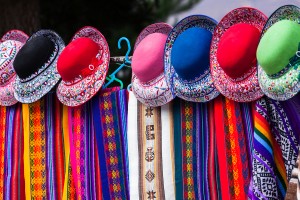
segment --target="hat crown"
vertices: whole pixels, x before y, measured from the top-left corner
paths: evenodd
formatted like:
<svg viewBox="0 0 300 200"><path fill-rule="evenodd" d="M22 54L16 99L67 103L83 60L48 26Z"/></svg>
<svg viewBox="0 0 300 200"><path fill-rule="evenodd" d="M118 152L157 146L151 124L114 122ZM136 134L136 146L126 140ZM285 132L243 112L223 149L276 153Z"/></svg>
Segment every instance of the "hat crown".
<svg viewBox="0 0 300 200"><path fill-rule="evenodd" d="M12 62L17 54L17 53L22 46L22 43L18 41L8 40L7 40L0 44L0 85L5 85L15 74L14 67L13 69Z"/></svg>
<svg viewBox="0 0 300 200"><path fill-rule="evenodd" d="M47 37L41 35L30 39L30 40L25 43L25 44L20 50L16 56L13 64L17 75L20 77L18 78L24 79L35 73L47 63L55 50L55 46L54 42Z"/></svg>
<svg viewBox="0 0 300 200"><path fill-rule="evenodd" d="M226 31L220 39L217 52L217 59L220 66L229 77L233 78L237 78L242 76L250 70L253 65L256 65L256 52L259 41L260 35L260 31L254 26L249 24L243 23L239 23L232 26L228 29Z"/></svg>
<svg viewBox="0 0 300 200"><path fill-rule="evenodd" d="M5 42L0 43L0 69L2 69L6 67L13 59L16 55L18 49L19 50L22 45L23 44L17 41L9 40L3 41Z"/></svg>
<svg viewBox="0 0 300 200"><path fill-rule="evenodd" d="M83 71L87 70L89 71L94 70L96 66L91 67L90 64L91 65L93 61L96 57L99 52L100 48L98 44L91 39L90 38L82 37L83 38L78 38L74 40L69 44L68 44L62 52L59 58L58 57L57 69L63 80L67 81L71 81L75 78L81 75L84 76Z"/></svg>
<svg viewBox="0 0 300 200"><path fill-rule="evenodd" d="M258 62L265 72L269 75L273 75L279 72L289 64L291 58L298 55L298 60L300 55L300 51L297 55L298 47L300 40L300 25L294 21L286 20L281 20L270 27L262 37L257 50L257 56Z"/></svg>
<svg viewBox="0 0 300 200"><path fill-rule="evenodd" d="M132 70L133 72L138 78L141 82L147 82L157 77L162 73L163 73L164 67L164 63L163 59L164 55L164 47L167 39L167 35L162 33L154 33L147 35L138 45L133 53L132 62Z"/></svg>
<svg viewBox="0 0 300 200"><path fill-rule="evenodd" d="M179 35L176 39L173 45L171 52L171 63L179 77L185 80L192 80L202 74L209 69L209 55L210 45L212 37L212 33L208 30L203 28L197 27L187 29Z"/></svg>

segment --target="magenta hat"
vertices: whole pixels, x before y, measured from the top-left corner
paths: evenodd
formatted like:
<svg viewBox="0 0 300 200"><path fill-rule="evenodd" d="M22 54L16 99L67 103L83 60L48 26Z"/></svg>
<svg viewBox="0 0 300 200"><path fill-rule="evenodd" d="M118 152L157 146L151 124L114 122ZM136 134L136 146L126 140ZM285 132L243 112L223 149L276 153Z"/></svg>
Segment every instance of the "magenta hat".
<svg viewBox="0 0 300 200"><path fill-rule="evenodd" d="M2 42L8 40L13 40L18 41L24 44L28 39L29 38L27 34L20 30L12 29L14 30L11 30L5 33L0 40L0 42Z"/></svg>
<svg viewBox="0 0 300 200"><path fill-rule="evenodd" d="M21 42L12 40L7 40L1 43L0 44L0 105L3 106L10 106L19 102L15 99L14 94L14 89L13 85L15 81L16 77L16 74L13 67L13 62L15 57L17 53L23 45Z"/></svg>
<svg viewBox="0 0 300 200"><path fill-rule="evenodd" d="M16 74L13 67L13 62L15 57L20 49L25 43L27 41L28 37L24 32L17 30L12 30L6 33L5 33L1 39L0 48L0 105L3 106L10 106L16 104L18 101L15 99L14 94L14 89L13 84L15 83L16 75Z"/></svg>
<svg viewBox="0 0 300 200"><path fill-rule="evenodd" d="M171 101L174 97L166 81L164 73L164 48L168 35L172 29L172 27L165 23L156 23L146 27L140 34L137 39L135 44L134 51L132 59L132 89L137 99L145 105L154 107L163 105Z"/></svg>

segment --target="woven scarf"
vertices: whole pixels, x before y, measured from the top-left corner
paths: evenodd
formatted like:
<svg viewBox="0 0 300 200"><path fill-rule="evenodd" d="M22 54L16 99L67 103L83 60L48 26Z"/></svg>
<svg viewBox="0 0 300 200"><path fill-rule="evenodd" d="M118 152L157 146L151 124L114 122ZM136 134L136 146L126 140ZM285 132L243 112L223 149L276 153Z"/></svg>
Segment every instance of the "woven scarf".
<svg viewBox="0 0 300 200"><path fill-rule="evenodd" d="M92 107L94 127L97 143L97 147L99 159L102 194L104 200L115 199L125 199L129 198L128 187L128 166L126 165L128 156L127 151L127 107L127 90L120 90L116 91L116 87L111 89L102 91L103 92L95 96L92 100Z"/></svg>
<svg viewBox="0 0 300 200"><path fill-rule="evenodd" d="M72 173L74 182L75 183L77 199L81 200L88 199L96 199L95 173L95 163L94 156L95 158L94 145L94 131L92 123L92 113L90 101L78 107L68 107L69 140L70 150L70 156L71 170L69 169Z"/></svg>
<svg viewBox="0 0 300 200"><path fill-rule="evenodd" d="M26 199L61 199L64 179L64 166L62 138L62 132L60 124L61 120L60 116L60 107L54 93L48 94L40 100L31 104L22 104L24 135L24 161L25 183Z"/></svg>
<svg viewBox="0 0 300 200"><path fill-rule="evenodd" d="M218 156L220 176L221 188L222 199L247 199L248 191L250 180L249 159L247 153L247 137L243 125L243 121L241 113L241 109L239 104L226 98L222 96L220 96L214 100L215 129L216 135Z"/></svg>
<svg viewBox="0 0 300 200"><path fill-rule="evenodd" d="M218 167L218 163L216 155L216 151L214 119L214 115L213 102L207 103L194 103L178 99L174 99L173 104L174 134L174 138L175 168L176 199L220 199L220 193L219 195L220 185Z"/></svg>
<svg viewBox="0 0 300 200"><path fill-rule="evenodd" d="M4 196L1 197L4 199L18 199L18 196L22 197L24 194L24 175L25 174L21 173L22 167L22 148L23 146L22 141L22 137L23 133L21 121L21 104L17 104L13 106L6 107L6 117L2 118L6 121L5 125L6 129L5 139L6 139L5 143L5 156L4 160L5 164L5 174L4 179L1 179L5 182L4 185Z"/></svg>
<svg viewBox="0 0 300 200"><path fill-rule="evenodd" d="M0 199L4 199L4 181L5 163L5 153L6 135L6 123L7 111L6 107L4 107L0 106Z"/></svg>
<svg viewBox="0 0 300 200"><path fill-rule="evenodd" d="M175 172L174 157L174 140L173 129L174 125L173 120L172 104L170 103L163 106L154 108L145 106L137 101L137 100L132 92L129 93L128 118L128 143L129 165L130 195L130 199L143 199L147 200L162 199L166 199L170 200L175 199L175 180L174 176Z"/></svg>

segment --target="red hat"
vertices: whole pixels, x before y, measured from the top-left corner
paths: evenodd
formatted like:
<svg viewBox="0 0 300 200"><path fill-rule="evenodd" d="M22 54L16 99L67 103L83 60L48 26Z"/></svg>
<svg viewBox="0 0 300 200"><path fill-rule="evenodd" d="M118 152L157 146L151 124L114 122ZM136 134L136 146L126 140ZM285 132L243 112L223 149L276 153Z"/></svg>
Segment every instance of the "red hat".
<svg viewBox="0 0 300 200"><path fill-rule="evenodd" d="M65 48L62 52L58 60L57 67L58 71L63 81L58 85L57 92L58 99L65 105L70 106L77 106L83 104L94 96L101 88L105 80L106 74L108 70L110 55L108 45L103 35L96 29L92 27L84 27L77 32L70 43Z"/></svg>
<svg viewBox="0 0 300 200"><path fill-rule="evenodd" d="M263 96L263 93L258 82L256 52L260 37L261 32L268 18L261 12L255 8L242 7L231 11L220 21L215 29L211 45L211 55L210 53L211 71L212 76L216 88L225 96L235 101L242 102L247 102L255 100Z"/></svg>

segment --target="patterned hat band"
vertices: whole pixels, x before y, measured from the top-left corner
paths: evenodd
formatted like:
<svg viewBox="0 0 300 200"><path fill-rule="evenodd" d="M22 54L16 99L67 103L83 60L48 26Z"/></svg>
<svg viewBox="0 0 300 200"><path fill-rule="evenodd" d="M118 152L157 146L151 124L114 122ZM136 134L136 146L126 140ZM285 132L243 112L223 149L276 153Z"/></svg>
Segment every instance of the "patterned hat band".
<svg viewBox="0 0 300 200"><path fill-rule="evenodd" d="M92 59L90 64L86 67L81 70L79 75L77 75L70 80L63 80L66 85L69 86L73 85L81 81L87 77L95 73L95 71L97 71L100 65L104 62L102 58L103 56L101 49L100 52Z"/></svg>
<svg viewBox="0 0 300 200"><path fill-rule="evenodd" d="M12 63L10 63L10 65L4 69L2 71L1 69L0 76L0 86L4 86L8 84L10 79L15 76L15 71L14 71Z"/></svg>
<svg viewBox="0 0 300 200"><path fill-rule="evenodd" d="M21 79L20 77L20 82L23 83L29 82L30 81L37 77L37 76L45 71L51 64L56 58L58 55L59 49L58 44L55 43L55 48L47 62L34 73L32 74L28 77L24 79Z"/></svg>
<svg viewBox="0 0 300 200"><path fill-rule="evenodd" d="M289 62L283 69L276 73L271 75L268 75L268 77L272 79L276 79L280 77L286 73L293 67L296 69L297 69L300 63L300 42L298 45L298 49L295 54L294 56L289 59Z"/></svg>

